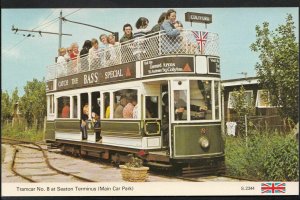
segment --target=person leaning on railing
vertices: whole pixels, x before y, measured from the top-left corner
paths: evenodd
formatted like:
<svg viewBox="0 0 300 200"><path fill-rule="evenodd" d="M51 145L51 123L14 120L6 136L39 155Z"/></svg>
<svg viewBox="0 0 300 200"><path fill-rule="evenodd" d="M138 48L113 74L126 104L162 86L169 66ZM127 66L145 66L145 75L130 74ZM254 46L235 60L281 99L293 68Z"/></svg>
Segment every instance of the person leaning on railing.
<svg viewBox="0 0 300 200"><path fill-rule="evenodd" d="M109 48L110 54L110 64L114 65L116 64L120 64L121 62L120 55L121 57L120 52L120 43L118 42L116 42L115 37L113 34L110 34L108 37Z"/></svg>
<svg viewBox="0 0 300 200"><path fill-rule="evenodd" d="M91 41L90 40L86 40L83 45L82 48L82 50L80 52L80 56L81 70L85 70L88 69L89 64L88 61L87 56L89 52L89 49L93 48L92 47Z"/></svg>
<svg viewBox="0 0 300 200"><path fill-rule="evenodd" d="M166 33L166 37L162 37L161 39L162 47L162 53L165 54L170 53L177 52L178 49L180 45L178 41L178 37L180 34L180 30L182 30L183 29L179 27L176 29L173 24L176 20L176 11L172 9L167 10L166 19L162 24L160 30L165 32Z"/></svg>
<svg viewBox="0 0 300 200"><path fill-rule="evenodd" d="M186 31L181 31L180 35L182 36L179 40L181 44L180 43L181 52L187 54L195 54L199 53L198 49L197 48L197 42L191 31L190 31L184 30ZM176 29L179 28L183 28L183 24L179 21L175 21L174 26Z"/></svg>
<svg viewBox="0 0 300 200"><path fill-rule="evenodd" d="M59 71L60 73L59 72L60 77L62 75L66 75L67 73L67 62L65 57L66 51L66 49L64 48L59 48L59 55L57 59L57 64L59 64L59 69L60 67Z"/></svg>
<svg viewBox="0 0 300 200"><path fill-rule="evenodd" d="M89 69L96 69L96 68L100 67L100 56L99 58L100 51L98 43L98 40L94 38L91 40L91 44L92 46L89 50L88 57Z"/></svg>

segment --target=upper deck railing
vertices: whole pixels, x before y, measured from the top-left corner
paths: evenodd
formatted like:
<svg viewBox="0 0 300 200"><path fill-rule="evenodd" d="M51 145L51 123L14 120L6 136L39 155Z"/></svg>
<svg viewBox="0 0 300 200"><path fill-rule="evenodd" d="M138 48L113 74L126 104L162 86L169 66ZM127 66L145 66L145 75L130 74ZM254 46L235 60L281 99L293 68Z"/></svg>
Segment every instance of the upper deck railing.
<svg viewBox="0 0 300 200"><path fill-rule="evenodd" d="M93 56L86 55L70 61L68 62L55 64L47 67L46 80L49 80L61 77L106 67L143 60L166 55L204 55L219 56L219 51L218 34L209 32L185 30L182 30L180 36L174 37L170 37L163 32L159 32L147 35L148 36L134 39L127 42L109 47L104 50L99 51Z"/></svg>

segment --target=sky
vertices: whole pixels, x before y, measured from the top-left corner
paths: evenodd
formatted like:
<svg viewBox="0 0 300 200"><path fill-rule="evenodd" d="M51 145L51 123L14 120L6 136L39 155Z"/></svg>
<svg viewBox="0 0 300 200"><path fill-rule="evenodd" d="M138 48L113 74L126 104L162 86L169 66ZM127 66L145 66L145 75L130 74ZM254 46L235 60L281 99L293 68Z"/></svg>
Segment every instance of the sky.
<svg viewBox="0 0 300 200"><path fill-rule="evenodd" d="M11 30L12 26L21 29L54 32L59 32L59 23L58 19L60 10L65 18L71 20L89 24L113 31L118 32L121 39L123 33L122 29L124 24L129 23L134 27L133 31L136 30L134 26L139 17L145 17L149 19L149 26L150 28L156 24L161 13L166 11L170 8L84 8L82 9L1 9L1 84L2 90L11 93L17 86L20 96L24 94L23 87L34 78L41 80L46 76L46 67L55 63L55 59L59 45L58 35L46 34L33 34L35 37L24 37L23 34L28 35L28 32L18 32L16 33ZM286 7L266 8L259 7L255 8L176 8L177 14L177 20L182 21L185 29L204 30L217 33L219 36L221 79L225 80L245 77L242 73L247 73L248 78L255 76L255 64L259 61L258 54L251 51L249 47L256 39L255 25L261 25L265 21L269 22L270 29L273 30L281 24L284 24L288 13L292 14L296 28L297 42L299 33L299 11L297 7ZM101 34L106 32L101 30L68 22L63 22L62 28L62 32L68 34L72 34L72 36L63 36L62 41L62 47L68 47L72 42L77 42L81 48L85 40L94 38L98 39ZM185 12L194 12L199 13L212 14L212 23L208 24L206 29L204 24L196 23L185 22Z"/></svg>

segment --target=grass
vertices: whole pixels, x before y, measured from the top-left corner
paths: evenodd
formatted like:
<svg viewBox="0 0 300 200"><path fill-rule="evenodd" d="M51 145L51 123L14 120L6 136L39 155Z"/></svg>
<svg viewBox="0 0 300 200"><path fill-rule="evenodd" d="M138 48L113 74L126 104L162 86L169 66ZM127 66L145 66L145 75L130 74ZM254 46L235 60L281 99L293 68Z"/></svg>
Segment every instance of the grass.
<svg viewBox="0 0 300 200"><path fill-rule="evenodd" d="M43 138L44 134L42 130L28 129L26 131L25 126L21 125L16 125L13 127L9 124L6 125L2 126L1 135L2 137L6 137L15 139L28 140L26 141L38 142L43 141Z"/></svg>

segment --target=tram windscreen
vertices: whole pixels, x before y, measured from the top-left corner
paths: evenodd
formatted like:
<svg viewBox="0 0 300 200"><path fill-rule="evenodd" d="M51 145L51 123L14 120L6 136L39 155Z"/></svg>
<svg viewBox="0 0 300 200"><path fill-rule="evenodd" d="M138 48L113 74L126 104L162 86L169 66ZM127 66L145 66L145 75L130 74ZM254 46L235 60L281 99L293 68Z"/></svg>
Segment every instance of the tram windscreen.
<svg viewBox="0 0 300 200"><path fill-rule="evenodd" d="M191 109L190 116L191 120L207 120L212 119L212 112L211 107L212 103L211 94L212 93L211 88L212 81L204 80L206 81L198 80L191 80L190 83L190 111Z"/></svg>

